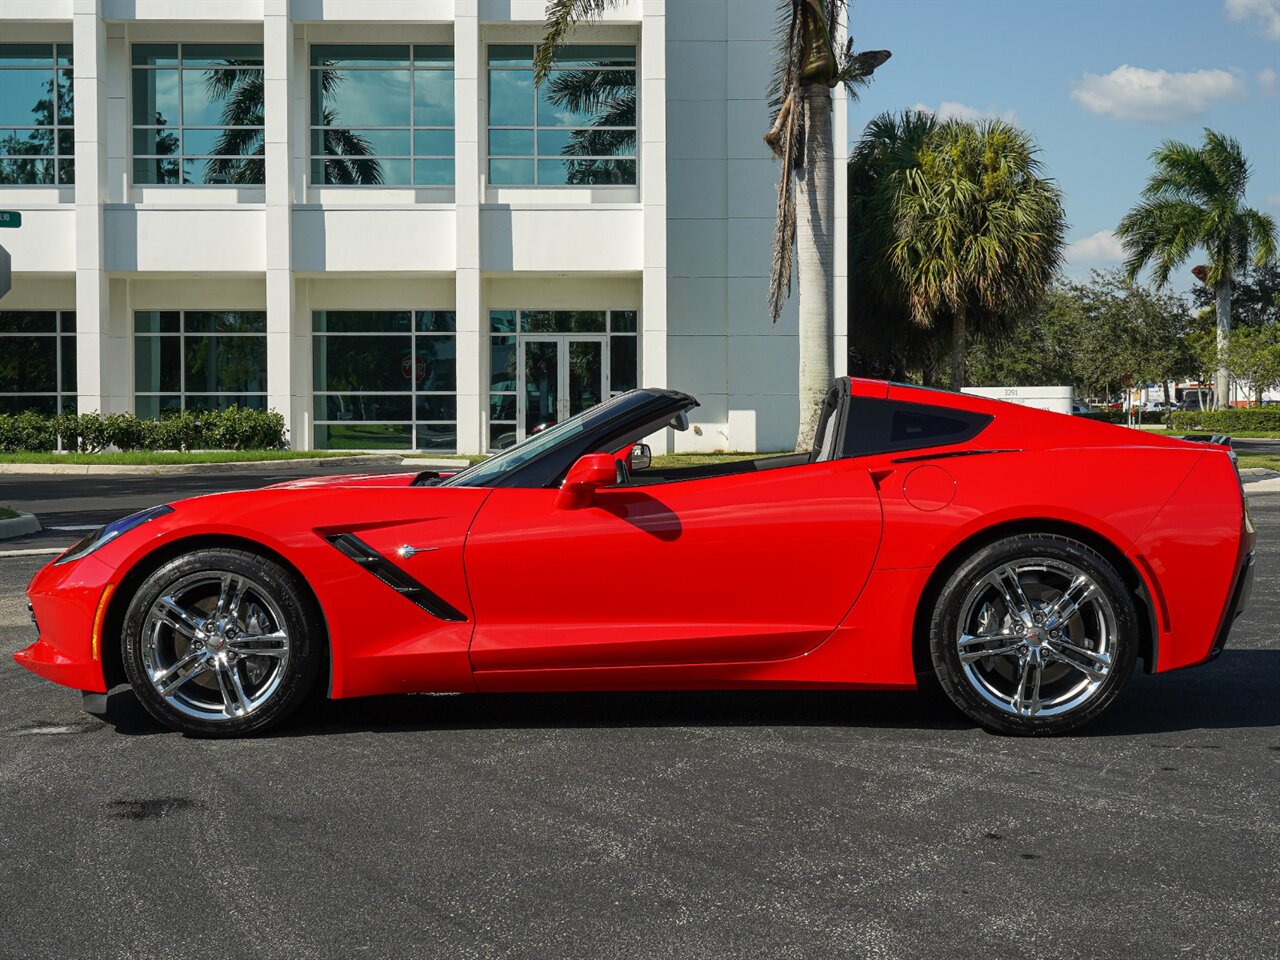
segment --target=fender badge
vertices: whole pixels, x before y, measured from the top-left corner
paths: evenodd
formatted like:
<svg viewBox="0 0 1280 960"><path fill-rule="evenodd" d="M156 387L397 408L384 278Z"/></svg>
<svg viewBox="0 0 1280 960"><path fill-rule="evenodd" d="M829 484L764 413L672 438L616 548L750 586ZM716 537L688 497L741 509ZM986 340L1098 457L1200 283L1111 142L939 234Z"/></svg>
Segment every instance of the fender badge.
<svg viewBox="0 0 1280 960"><path fill-rule="evenodd" d="M408 545L403 545L396 549L397 555L403 559L410 559L416 555L422 553L430 552L440 549L437 547L415 547Z"/></svg>

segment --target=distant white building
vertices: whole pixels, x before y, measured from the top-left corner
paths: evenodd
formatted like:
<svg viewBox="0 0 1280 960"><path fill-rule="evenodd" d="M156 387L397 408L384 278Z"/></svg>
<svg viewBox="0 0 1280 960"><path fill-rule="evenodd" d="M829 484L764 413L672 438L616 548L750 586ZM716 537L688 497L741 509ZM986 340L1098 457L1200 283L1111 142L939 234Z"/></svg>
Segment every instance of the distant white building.
<svg viewBox="0 0 1280 960"><path fill-rule="evenodd" d="M482 452L634 385L671 386L700 396L693 429L675 437L681 448L778 450L795 442L797 353L794 301L775 328L764 309L778 172L764 145L775 0L635 0L574 36L549 84L535 91L529 61L545 13L542 0L0 0L0 208L22 211L24 226L0 234L13 259L14 290L0 302L0 409L135 411L142 416L237 403L282 411L295 447ZM838 177L835 315L844 317L844 177ZM846 142L846 110L837 90L835 143ZM841 373L846 350L842 331L834 346Z"/></svg>

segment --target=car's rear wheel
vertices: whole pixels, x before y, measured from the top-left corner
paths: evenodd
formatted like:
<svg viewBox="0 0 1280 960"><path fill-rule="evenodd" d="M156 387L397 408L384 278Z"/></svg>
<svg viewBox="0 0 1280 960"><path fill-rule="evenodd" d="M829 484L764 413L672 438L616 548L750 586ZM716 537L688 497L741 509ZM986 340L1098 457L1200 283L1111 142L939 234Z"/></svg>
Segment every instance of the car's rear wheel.
<svg viewBox="0 0 1280 960"><path fill-rule="evenodd" d="M163 564L140 585L127 610L123 640L123 658L126 672L141 703L158 720L172 728L200 736L235 736L260 731L282 720L305 698L315 679L321 655L318 646L322 635L308 595L292 573L269 559L247 551L214 548L194 551Z"/></svg>
<svg viewBox="0 0 1280 960"><path fill-rule="evenodd" d="M1033 534L1010 537L983 547L959 566L942 587L933 613L930 636L931 658L939 681L951 700L966 714L990 731L1017 735L1055 734L1094 719L1112 703L1131 673L1137 656L1139 623L1132 595L1113 566L1100 554L1080 542L1056 535Z"/></svg>

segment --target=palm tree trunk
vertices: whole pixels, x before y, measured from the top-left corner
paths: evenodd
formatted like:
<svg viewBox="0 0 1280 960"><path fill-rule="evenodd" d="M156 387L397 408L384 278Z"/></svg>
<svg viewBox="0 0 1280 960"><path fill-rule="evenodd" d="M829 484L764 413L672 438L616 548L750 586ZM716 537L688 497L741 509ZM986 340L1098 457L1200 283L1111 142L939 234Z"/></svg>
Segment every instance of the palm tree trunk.
<svg viewBox="0 0 1280 960"><path fill-rule="evenodd" d="M796 249L798 275L799 403L800 415L796 451L812 450L821 406L834 374L833 349L834 203L834 157L832 139L832 100L829 88L820 83L801 87L801 103L807 112L803 167L796 183Z"/></svg>
<svg viewBox="0 0 1280 960"><path fill-rule="evenodd" d="M1215 378L1216 409L1226 409L1229 405L1229 376L1222 362L1223 355L1229 341L1231 320L1232 286L1230 280L1224 280L1216 290L1217 300L1216 306L1218 362Z"/></svg>
<svg viewBox="0 0 1280 960"><path fill-rule="evenodd" d="M958 392L964 387L965 373L965 353L966 345L965 312L961 308L954 314L952 329L952 378L951 389Z"/></svg>

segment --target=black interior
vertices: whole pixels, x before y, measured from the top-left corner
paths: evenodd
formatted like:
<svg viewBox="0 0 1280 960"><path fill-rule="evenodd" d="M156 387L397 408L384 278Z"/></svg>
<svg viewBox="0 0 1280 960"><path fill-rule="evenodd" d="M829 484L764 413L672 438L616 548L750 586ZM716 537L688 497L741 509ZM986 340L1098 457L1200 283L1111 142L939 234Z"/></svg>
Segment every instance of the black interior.
<svg viewBox="0 0 1280 960"><path fill-rule="evenodd" d="M631 475L630 485L635 486L758 472L809 463L812 456L808 453L783 454L746 460L667 468L651 468Z"/></svg>

